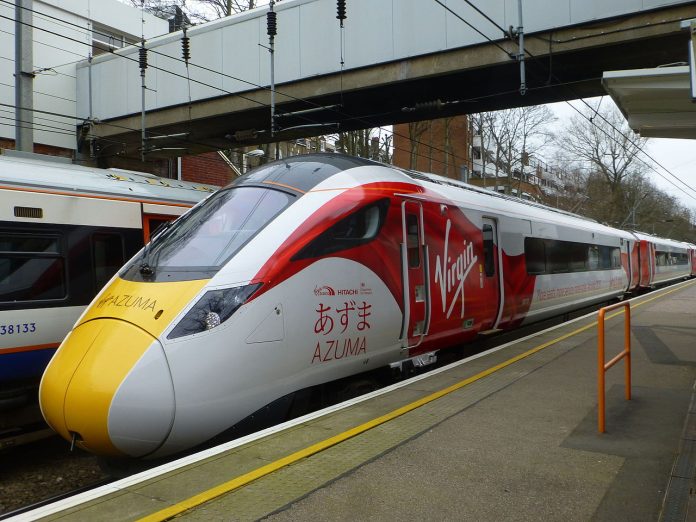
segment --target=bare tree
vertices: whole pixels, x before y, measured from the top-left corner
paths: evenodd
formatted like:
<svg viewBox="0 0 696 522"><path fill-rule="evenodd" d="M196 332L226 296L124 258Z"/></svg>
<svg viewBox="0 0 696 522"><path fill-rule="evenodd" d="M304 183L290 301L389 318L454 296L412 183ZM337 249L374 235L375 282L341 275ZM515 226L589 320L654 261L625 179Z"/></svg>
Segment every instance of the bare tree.
<svg viewBox="0 0 696 522"><path fill-rule="evenodd" d="M358 130L341 132L337 134L335 139L336 149L340 152L350 155L372 159L386 163L391 163L393 151L393 134L382 128L368 128Z"/></svg>
<svg viewBox="0 0 696 522"><path fill-rule="evenodd" d="M410 169L414 170L418 170L418 161L420 145L421 145L420 138L425 132L429 128L430 122L426 121L416 121L408 124L408 129L410 148Z"/></svg>
<svg viewBox="0 0 696 522"><path fill-rule="evenodd" d="M644 175L650 167L639 155L647 140L636 136L618 110L607 103L602 106L598 105L594 108L588 107L583 110L583 116L577 115L571 118L558 138L558 147L563 150L574 165L585 170L588 174L588 193L592 199L595 218L615 226L628 226L641 223L636 214L638 208L645 217L653 204L657 204L657 189L645 179Z"/></svg>
<svg viewBox="0 0 696 522"><path fill-rule="evenodd" d="M174 16L176 8L179 8L192 24L201 23L255 8L260 4L266 4L268 0L143 0L121 0L137 8L143 7L147 11L159 17L168 19Z"/></svg>
<svg viewBox="0 0 696 522"><path fill-rule="evenodd" d="M603 176L612 192L619 192L622 184L629 176L646 172L647 166L638 156L648 139L636 136L629 127L626 121L616 108L605 104L600 110L587 107L583 112L584 116L577 115L572 118L559 139L559 146L563 148L575 159Z"/></svg>
<svg viewBox="0 0 696 522"><path fill-rule="evenodd" d="M545 106L529 106L484 113L476 117L486 134L488 143L494 148L496 178L500 170L507 178L507 192L510 192L513 184L513 178L517 178L518 194L523 177L523 168L527 163L529 157L538 153L552 141L553 135L549 127L556 119L551 110Z"/></svg>

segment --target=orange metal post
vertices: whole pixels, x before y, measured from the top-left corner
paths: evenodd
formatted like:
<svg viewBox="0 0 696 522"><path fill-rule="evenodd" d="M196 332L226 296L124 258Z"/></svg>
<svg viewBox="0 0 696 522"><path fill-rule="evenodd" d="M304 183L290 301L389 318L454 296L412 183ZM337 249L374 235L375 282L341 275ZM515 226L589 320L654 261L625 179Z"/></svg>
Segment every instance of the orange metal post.
<svg viewBox="0 0 696 522"><path fill-rule="evenodd" d="M625 357L625 396L626 400L631 400L631 363L630 350L631 346L630 337L631 322L630 321L630 304L628 301L601 308L598 315L598 432L605 433L605 372ZM624 345L624 350L610 361L605 363L605 332L604 327L605 315L607 311L613 310L621 307L625 308Z"/></svg>

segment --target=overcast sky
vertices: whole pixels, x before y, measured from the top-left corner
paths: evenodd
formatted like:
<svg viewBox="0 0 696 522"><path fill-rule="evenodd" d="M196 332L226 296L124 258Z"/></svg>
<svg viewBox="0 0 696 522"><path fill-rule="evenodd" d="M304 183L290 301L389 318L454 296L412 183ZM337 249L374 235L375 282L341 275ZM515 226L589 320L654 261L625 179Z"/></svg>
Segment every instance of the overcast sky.
<svg viewBox="0 0 696 522"><path fill-rule="evenodd" d="M690 188L686 187L658 166L656 168L662 176L650 169L647 174L650 180L660 189L675 197L685 206L696 212L696 140L657 138L649 138L646 149L647 153L673 174L688 184ZM573 116L578 113L565 102L549 104L558 119L557 125L559 129ZM613 100L608 96L604 96L601 105L609 104L614 105ZM586 106L580 101L572 101L573 105L581 110ZM595 106L599 98L586 100ZM641 155L642 159L650 161L648 157ZM676 186L668 182L665 178L673 181Z"/></svg>

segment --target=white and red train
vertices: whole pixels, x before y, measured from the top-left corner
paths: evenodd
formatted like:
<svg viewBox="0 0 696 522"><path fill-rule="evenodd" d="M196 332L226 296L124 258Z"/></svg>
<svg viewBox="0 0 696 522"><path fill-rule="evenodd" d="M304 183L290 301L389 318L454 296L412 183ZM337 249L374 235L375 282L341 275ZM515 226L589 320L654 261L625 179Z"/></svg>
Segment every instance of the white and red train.
<svg viewBox="0 0 696 522"><path fill-rule="evenodd" d="M475 339L483 332L506 329L621 296L630 291L696 274L695 246L615 229L563 212L501 196L445 178L406 171L356 158L326 154L288 158L256 169L208 198L153 240L112 279L83 314L50 363L40 385L40 402L45 419L54 430L88 451L112 457L155 458L180 452L213 438L269 404L291 397L299 390L413 358L428 360L435 351Z"/></svg>
<svg viewBox="0 0 696 522"><path fill-rule="evenodd" d="M10 407L32 393L35 398L39 380L48 362L77 319L98 292L124 264L149 241L150 232L162 223L176 218L212 192L213 187L166 179L143 173L82 167L59 161L0 155L0 410Z"/></svg>

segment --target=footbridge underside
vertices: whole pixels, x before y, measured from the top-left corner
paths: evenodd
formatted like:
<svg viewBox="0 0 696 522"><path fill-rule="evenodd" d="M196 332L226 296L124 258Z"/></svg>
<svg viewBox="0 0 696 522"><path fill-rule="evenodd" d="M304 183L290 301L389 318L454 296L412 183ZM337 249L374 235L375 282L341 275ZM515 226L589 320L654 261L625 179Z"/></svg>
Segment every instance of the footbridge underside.
<svg viewBox="0 0 696 522"><path fill-rule="evenodd" d="M681 28L681 21L696 17L696 3L688 2L611 18L525 34L527 93L520 95L520 66L514 57L518 52L517 40L502 38L461 47L357 67L282 82L276 84L277 133L270 132L270 90L266 88L241 89L229 94L211 90L210 96L160 107L149 103L145 125L150 136L183 134L178 137L158 139L155 155L182 155L315 135L520 106L547 103L605 94L601 79L604 71L652 67L688 61L689 32ZM134 111L121 116L106 115L90 128L92 134L111 143L120 142L127 156L138 156L141 143L141 113ZM289 117L282 114L296 111L305 111ZM92 74L100 74L94 64Z"/></svg>

